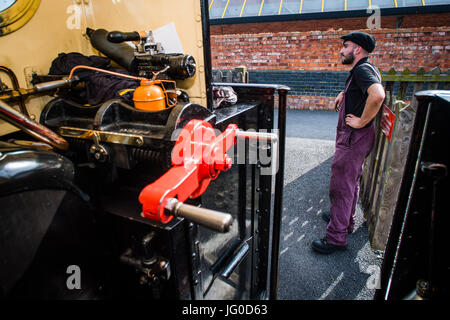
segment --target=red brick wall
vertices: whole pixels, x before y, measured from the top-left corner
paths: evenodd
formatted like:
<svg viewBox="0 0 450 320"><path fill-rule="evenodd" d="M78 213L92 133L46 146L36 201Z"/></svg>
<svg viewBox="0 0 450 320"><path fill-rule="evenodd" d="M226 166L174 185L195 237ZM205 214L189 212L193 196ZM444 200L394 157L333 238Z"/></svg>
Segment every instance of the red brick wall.
<svg viewBox="0 0 450 320"><path fill-rule="evenodd" d="M325 31L333 28L336 29L350 30L363 29L367 28L367 18L359 17L357 18L323 19L309 20L304 20L277 22L255 23L216 25L211 26L210 31L211 35L236 34L250 34L271 32L269 33L300 31L301 32L314 30L317 31ZM391 16L381 16L381 28L395 29L397 19L402 17L401 28L434 27L449 26L450 17L450 13L439 13L437 14L403 15Z"/></svg>
<svg viewBox="0 0 450 320"><path fill-rule="evenodd" d="M243 64L250 70L332 70L339 71L349 69L340 63L339 52L342 42L339 38L352 30L326 30L328 31L278 32L250 34L211 35L212 69L232 69ZM372 34L377 42L377 46L370 59L383 71L387 71L392 67L399 71L409 68L412 72L423 66L427 71L437 66L446 71L450 66L450 27L423 27L425 28L364 30Z"/></svg>
<svg viewBox="0 0 450 320"><path fill-rule="evenodd" d="M288 95L287 100L287 108L290 109L313 110L330 110L330 111L334 110L334 105L335 97L310 96Z"/></svg>
<svg viewBox="0 0 450 320"><path fill-rule="evenodd" d="M216 70L232 69L238 66L245 66L250 70L310 70L347 71L349 66L344 66L340 63L339 52L342 43L341 36L356 29L373 34L377 42L377 46L370 59L376 65L385 73L393 67L398 71L402 71L406 68L413 72L422 66L427 71L439 66L444 73L450 68L450 13L437 14L405 15L400 28L395 28L398 16L382 17L380 30L365 30L367 18L352 18L329 20L311 20L265 23L253 23L211 26L211 40L212 68ZM334 98L314 96L294 96L290 95L288 99L289 107L299 109L332 109Z"/></svg>

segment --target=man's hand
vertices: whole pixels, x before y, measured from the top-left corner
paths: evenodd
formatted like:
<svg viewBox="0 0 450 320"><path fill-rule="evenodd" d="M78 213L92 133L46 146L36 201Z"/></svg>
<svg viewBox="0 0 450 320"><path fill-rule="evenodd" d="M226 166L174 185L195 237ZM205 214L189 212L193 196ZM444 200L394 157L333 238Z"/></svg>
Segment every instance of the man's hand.
<svg viewBox="0 0 450 320"><path fill-rule="evenodd" d="M340 92L338 96L336 98L334 102L334 107L336 112L339 112L340 110L340 105L344 96L344 92Z"/></svg>
<svg viewBox="0 0 450 320"><path fill-rule="evenodd" d="M349 126L356 129L362 128L365 124L361 121L361 118L357 117L356 116L352 114L348 114L345 118L345 124Z"/></svg>

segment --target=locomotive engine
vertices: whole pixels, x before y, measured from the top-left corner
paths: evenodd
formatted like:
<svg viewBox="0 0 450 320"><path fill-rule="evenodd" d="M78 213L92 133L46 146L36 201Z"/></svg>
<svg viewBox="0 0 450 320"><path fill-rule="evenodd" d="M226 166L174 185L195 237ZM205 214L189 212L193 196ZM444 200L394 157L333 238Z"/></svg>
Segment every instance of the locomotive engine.
<svg viewBox="0 0 450 320"><path fill-rule="evenodd" d="M0 205L2 209L2 250L1 295L10 298L103 299L123 297L146 299L265 299L276 289L283 169L284 126L287 88L282 86L208 83L209 106L191 102L187 93L177 88L177 81L192 78L196 72L196 62L192 55L165 53L160 43L154 41L152 32L121 32L87 28L86 33L93 47L120 67L114 70L84 65L72 65L66 74L33 74L33 89L20 91L21 96L53 92L56 96L47 103L36 122L10 107L8 98L1 102L2 118L23 130L3 137L0 152ZM114 97L95 104L85 104L80 98L88 88L88 82L100 75L126 80L129 86ZM278 132L274 131L274 105L278 93ZM30 134L42 142L30 142ZM134 48L129 45L127 41L135 41Z"/></svg>

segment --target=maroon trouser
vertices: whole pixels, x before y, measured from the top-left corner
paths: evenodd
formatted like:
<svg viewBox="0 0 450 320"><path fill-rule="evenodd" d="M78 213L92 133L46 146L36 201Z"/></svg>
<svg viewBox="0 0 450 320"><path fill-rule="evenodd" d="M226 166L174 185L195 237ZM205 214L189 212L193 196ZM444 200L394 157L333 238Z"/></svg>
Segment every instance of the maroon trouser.
<svg viewBox="0 0 450 320"><path fill-rule="evenodd" d="M359 183L362 172L362 168L364 160L370 152L373 146L374 140L374 128L373 124L367 128L355 129L345 124L345 92L344 97L341 103L337 128L336 137L335 153L331 168L331 174L329 191L330 203L330 221L327 227L326 239L329 243L337 245L346 245L348 232L353 231L355 210L359 191Z"/></svg>

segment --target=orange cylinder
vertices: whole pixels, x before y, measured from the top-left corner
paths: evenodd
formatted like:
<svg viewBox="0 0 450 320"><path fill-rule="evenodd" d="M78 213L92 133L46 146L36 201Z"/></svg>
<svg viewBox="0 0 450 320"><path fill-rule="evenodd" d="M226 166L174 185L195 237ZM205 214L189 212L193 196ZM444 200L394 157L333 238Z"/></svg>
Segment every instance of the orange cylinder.
<svg viewBox="0 0 450 320"><path fill-rule="evenodd" d="M156 85L152 80L144 79L140 81L140 86L136 88L134 92L133 97L134 104L136 109L147 111L159 111L165 109L166 107L164 90L160 86Z"/></svg>

